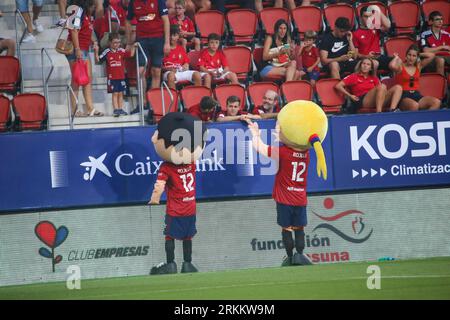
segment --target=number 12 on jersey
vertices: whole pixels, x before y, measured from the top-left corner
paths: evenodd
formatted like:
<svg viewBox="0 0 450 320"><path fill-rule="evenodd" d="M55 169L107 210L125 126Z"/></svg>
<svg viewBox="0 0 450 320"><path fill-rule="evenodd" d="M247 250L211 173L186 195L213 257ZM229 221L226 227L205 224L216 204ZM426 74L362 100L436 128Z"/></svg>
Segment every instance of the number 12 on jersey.
<svg viewBox="0 0 450 320"><path fill-rule="evenodd" d="M306 163L304 162L291 162L293 166L292 177L292 181L301 182L305 181L304 180L304 178L302 176L306 169Z"/></svg>
<svg viewBox="0 0 450 320"><path fill-rule="evenodd" d="M193 184L194 180L193 174L191 173L187 173L189 174L180 175L181 180L182 178L183 183L183 187L184 187L186 192L189 192L194 190Z"/></svg>

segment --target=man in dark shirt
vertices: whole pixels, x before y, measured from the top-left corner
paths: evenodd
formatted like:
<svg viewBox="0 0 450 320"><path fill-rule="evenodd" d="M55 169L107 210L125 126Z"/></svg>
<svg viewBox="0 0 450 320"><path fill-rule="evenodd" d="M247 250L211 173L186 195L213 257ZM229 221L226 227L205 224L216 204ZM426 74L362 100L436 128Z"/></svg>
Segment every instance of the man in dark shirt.
<svg viewBox="0 0 450 320"><path fill-rule="evenodd" d="M352 73L357 63L356 58L356 51L353 43L350 23L348 19L340 16L335 23L335 29L331 32L325 35L322 40L319 47L320 51L320 56L321 62L324 68L323 70L329 73L332 78L340 79L343 72L348 72Z"/></svg>

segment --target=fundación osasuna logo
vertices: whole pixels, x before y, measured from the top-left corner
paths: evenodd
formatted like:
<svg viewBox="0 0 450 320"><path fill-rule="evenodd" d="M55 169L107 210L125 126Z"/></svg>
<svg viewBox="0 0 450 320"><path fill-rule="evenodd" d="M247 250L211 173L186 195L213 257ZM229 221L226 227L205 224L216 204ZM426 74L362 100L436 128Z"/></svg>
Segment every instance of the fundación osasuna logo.
<svg viewBox="0 0 450 320"><path fill-rule="evenodd" d="M320 219L325 222L320 223L311 231L314 232L320 229L326 229L331 231L343 239L349 242L356 243L362 243L368 240L371 236L373 232L373 228L368 231L368 227L366 227L366 223L364 221L364 213L358 210L354 209L350 209L335 214L331 216L327 216L322 214L318 214L312 210L312 213ZM353 216L353 219L351 219L351 230L353 234L350 235L342 231L331 223L338 221L348 216ZM325 198L323 204L326 210L330 210L334 208L334 202L332 198ZM362 236L367 233L368 235Z"/></svg>
<svg viewBox="0 0 450 320"><path fill-rule="evenodd" d="M41 247L38 252L43 257L51 259L52 267L52 271L55 272L55 265L61 262L63 258L62 255L55 255L55 249L59 246L65 241L67 237L69 232L67 226L61 226L57 229L52 222L48 221L41 221L36 225L34 230L36 235L39 240L45 244L49 248Z"/></svg>

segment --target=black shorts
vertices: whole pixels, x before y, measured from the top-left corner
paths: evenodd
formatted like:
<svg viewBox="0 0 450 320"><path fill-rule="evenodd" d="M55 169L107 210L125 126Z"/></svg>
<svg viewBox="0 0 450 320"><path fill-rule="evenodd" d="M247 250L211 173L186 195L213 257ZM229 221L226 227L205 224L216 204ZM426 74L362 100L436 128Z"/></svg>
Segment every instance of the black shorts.
<svg viewBox="0 0 450 320"><path fill-rule="evenodd" d="M122 80L108 80L107 83L107 89L108 93L111 93L122 92L126 91L126 83L124 79Z"/></svg>
<svg viewBox="0 0 450 320"><path fill-rule="evenodd" d="M355 72L355 68L358 62L358 60L350 60L352 61L338 62L340 70L340 74L341 76L346 72L353 73ZM324 72L329 73L330 73L329 65L325 65L322 69Z"/></svg>
<svg viewBox="0 0 450 320"><path fill-rule="evenodd" d="M179 240L188 240L192 238L197 233L196 226L196 215L177 217L166 214L165 219L165 225L164 235L168 236L171 238Z"/></svg>
<svg viewBox="0 0 450 320"><path fill-rule="evenodd" d="M405 98L409 98L417 102L419 102L423 97L420 93L419 91L403 91L401 98L401 100Z"/></svg>
<svg viewBox="0 0 450 320"><path fill-rule="evenodd" d="M355 114L362 106L363 105L363 101L367 93L361 96L360 96L358 101L354 101L350 99L346 109L345 108L345 113L350 114Z"/></svg>
<svg viewBox="0 0 450 320"><path fill-rule="evenodd" d="M307 225L306 206L295 206L287 205L276 202L277 216L277 221L278 225L284 228L293 227L303 227Z"/></svg>

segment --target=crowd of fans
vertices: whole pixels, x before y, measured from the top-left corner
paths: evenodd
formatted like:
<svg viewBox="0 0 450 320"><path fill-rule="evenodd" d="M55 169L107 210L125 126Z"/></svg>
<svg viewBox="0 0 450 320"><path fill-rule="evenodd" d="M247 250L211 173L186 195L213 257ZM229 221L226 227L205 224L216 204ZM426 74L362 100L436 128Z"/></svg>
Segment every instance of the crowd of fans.
<svg viewBox="0 0 450 320"><path fill-rule="evenodd" d="M435 72L444 76L450 65L450 34L444 30L442 12L432 12L424 23L429 27L420 33L412 34L418 42L407 50L406 59L402 61L396 52L388 56L382 49L382 40L393 25L390 19L374 6L367 5L361 9L356 27L345 17L338 17L333 26L328 26L327 32L317 33L311 30L304 33L301 40L292 38L291 23L282 19L275 22L273 34L266 34L262 44L262 62L257 71L260 77L280 77L281 81L308 80L314 88L319 78L328 77L342 80L336 85L336 90L347 97L346 113L356 113L361 108L375 107L376 112L405 110L436 109L441 108L441 100L420 94L419 79L422 72ZM140 72L144 90L159 87L164 80L170 88L177 89L186 84L202 85L210 89L221 83L241 84L236 74L230 68L222 48L222 35L211 33L203 44L196 32L194 14L201 11L212 10L226 11L226 5L237 4L259 12L263 9L263 1L152 0L57 0L60 16L55 27L71 26L68 39L73 43L74 52L66 56L70 65L79 60L85 60L92 78L92 69L89 54L90 48L94 50L97 63L106 63L108 90L112 95L115 116L128 114L123 110L123 93L127 88L125 60L133 56L137 46L141 46L150 64L149 71L144 68L144 59L140 59ZM213 98L203 99L199 105L188 111L207 121L222 121L241 120L246 117L257 118L276 117L281 100L276 92L268 91L264 96L265 104L252 106L251 110L242 110L239 97L231 96L220 113L218 103ZM27 30L22 42L37 42L34 33L46 32L38 20L44 0L32 0L32 16L28 0L16 0L17 8L22 14L27 24ZM74 116L103 116L93 106L91 84L82 87L86 105L85 113L78 109L74 98L72 103ZM272 6L293 9L298 5L306 6L317 4L315 1L274 0ZM13 40L0 38L0 52L15 56L15 44ZM397 83L388 89L380 80L380 75L392 76ZM194 69L189 56L189 51L200 51ZM69 5L77 5L83 9L79 13L66 11ZM372 27L375 13L380 15L380 26ZM73 83L74 94L78 94L79 87ZM147 101L143 109L152 108ZM140 112L138 107L130 113ZM269 100L278 101L270 105Z"/></svg>

